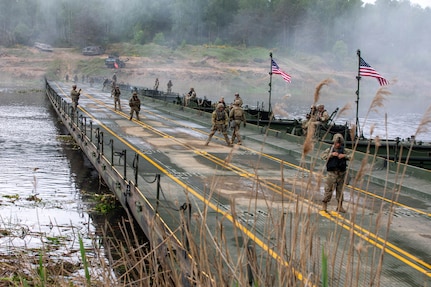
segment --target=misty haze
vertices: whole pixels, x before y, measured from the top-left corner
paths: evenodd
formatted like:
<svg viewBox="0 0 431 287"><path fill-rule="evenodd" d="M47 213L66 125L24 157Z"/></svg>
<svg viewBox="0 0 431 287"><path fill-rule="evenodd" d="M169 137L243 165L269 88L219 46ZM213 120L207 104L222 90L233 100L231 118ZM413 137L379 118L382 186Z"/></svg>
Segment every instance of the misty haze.
<svg viewBox="0 0 431 287"><path fill-rule="evenodd" d="M429 100L428 92L431 88L428 73L431 68L430 36L428 32L431 10L422 8L407 1L376 0L374 6L357 0L311 1L274 1L172 0L150 1L136 0L114 1L68 1L46 0L9 1L1 0L0 5L1 16L0 44L5 48L24 46L33 46L35 42L47 43L56 49L67 49L79 53L83 47L94 45L103 47L107 54L116 54L123 58L141 57L145 59L135 65L130 61L128 67L119 72L120 80L134 85L152 87L155 78L159 76L163 87L170 78L174 83L174 91L185 94L190 87L195 87L199 96L216 101L223 95L229 102L235 92L240 92L249 106L262 105L268 108L269 52L272 52L280 68L292 76L292 83L286 83L280 77L272 76L272 106L276 105L289 116L300 116L313 102L314 88L321 81L330 77L334 82L323 89L320 99L330 111L349 103L352 107L351 114L344 117L350 122L355 113L358 65L356 52L359 48L364 59L391 83L387 88L392 92L378 114L377 119L387 113L390 118L403 113L425 113ZM379 86L375 78L363 78L360 83L360 115L364 116ZM46 72L53 80L63 80L66 74L71 75L81 72L72 59L63 59L57 65L45 66ZM192 68L178 64L183 51L188 51L189 57L198 45L209 48L207 52L196 53L196 57L188 60ZM107 78L111 72L97 70L93 63L91 72ZM17 78L4 71L6 83ZM144 47L151 43L164 48L151 50ZM256 49L249 53L244 52L249 48ZM218 63L224 64L217 68Z"/></svg>

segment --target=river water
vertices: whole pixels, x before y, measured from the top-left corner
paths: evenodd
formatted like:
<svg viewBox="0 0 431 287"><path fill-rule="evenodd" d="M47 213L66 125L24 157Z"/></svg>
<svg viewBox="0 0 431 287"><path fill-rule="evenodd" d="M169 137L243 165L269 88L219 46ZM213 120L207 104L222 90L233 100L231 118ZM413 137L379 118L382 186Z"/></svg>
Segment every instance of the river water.
<svg viewBox="0 0 431 287"><path fill-rule="evenodd" d="M1 148L0 181L0 256L12 256L24 253L28 256L37 258L39 252L48 253L51 259L55 257L63 261L82 262L80 258L78 234L83 240L85 247L91 249L92 243L97 236L107 217L98 215L93 210L95 203L92 199L94 194L111 193L99 181L99 176L80 150L65 136L66 130L59 120L43 92L17 91L2 89L0 93L0 144ZM119 210L116 219L108 218L113 226L124 214ZM96 255L86 254L90 257Z"/></svg>

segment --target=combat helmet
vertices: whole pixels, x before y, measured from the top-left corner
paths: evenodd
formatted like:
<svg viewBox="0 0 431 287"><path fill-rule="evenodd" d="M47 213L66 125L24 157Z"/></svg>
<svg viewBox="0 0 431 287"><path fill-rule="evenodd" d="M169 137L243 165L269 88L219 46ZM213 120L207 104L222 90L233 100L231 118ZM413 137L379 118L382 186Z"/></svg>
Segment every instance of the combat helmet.
<svg viewBox="0 0 431 287"><path fill-rule="evenodd" d="M336 133L333 137L333 141L334 143L338 142L342 144L344 143L344 139L343 137L340 133Z"/></svg>

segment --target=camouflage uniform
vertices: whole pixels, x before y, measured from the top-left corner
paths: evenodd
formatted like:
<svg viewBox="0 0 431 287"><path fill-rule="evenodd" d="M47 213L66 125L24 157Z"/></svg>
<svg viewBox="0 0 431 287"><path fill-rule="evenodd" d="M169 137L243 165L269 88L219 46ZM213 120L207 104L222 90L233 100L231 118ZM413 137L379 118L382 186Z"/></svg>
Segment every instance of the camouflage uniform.
<svg viewBox="0 0 431 287"><path fill-rule="evenodd" d="M227 127L229 122L229 118L228 114L225 110L223 104L218 104L216 110L213 111L212 116L212 128L208 138L205 144L206 145L208 145L211 139L216 132L217 131L221 132L224 136L226 142L228 146L231 146L231 144L227 134Z"/></svg>
<svg viewBox="0 0 431 287"><path fill-rule="evenodd" d="M327 203L330 202L334 188L335 188L336 192L336 197L338 204L336 210L340 212L346 212L342 206L343 200L343 190L346 174L347 166L347 162L351 157L351 153L346 151L343 146L344 140L341 134L335 134L333 138L333 146L327 149L321 154L321 158L326 161L327 175L324 188L325 190L324 196L322 202L322 210L327 211Z"/></svg>
<svg viewBox="0 0 431 287"><path fill-rule="evenodd" d="M246 126L246 121L245 114L243 110L240 106L240 102L239 100L235 100L233 108L230 111L229 116L231 123L231 128L233 128L233 132L231 140L231 144L234 144L235 138L235 136L238 140L238 144L241 145L242 143L241 139L240 132L239 133L241 123L243 123L244 127Z"/></svg>
<svg viewBox="0 0 431 287"><path fill-rule="evenodd" d="M78 92L76 89L76 85L73 85L70 94L72 102L72 104L74 111L76 111L78 104L81 88Z"/></svg>
<svg viewBox="0 0 431 287"><path fill-rule="evenodd" d="M117 110L117 104L118 102L119 110L120 111L122 111L121 106L120 98L121 92L118 86L114 89L113 93L114 97L114 109Z"/></svg>
<svg viewBox="0 0 431 287"><path fill-rule="evenodd" d="M111 97L115 96L114 95L116 85L117 86L115 81L112 81L111 84Z"/></svg>
<svg viewBox="0 0 431 287"><path fill-rule="evenodd" d="M195 91L193 87L191 87L189 92L185 95L184 104L186 106L188 106L191 100L197 99L196 98L197 96Z"/></svg>
<svg viewBox="0 0 431 287"><path fill-rule="evenodd" d="M130 117L129 120L132 120L133 116L133 112L137 113L136 114L136 117L138 121L140 120L139 116L140 108L141 103L136 92L134 92L132 96L129 100L129 105L131 109L130 113Z"/></svg>

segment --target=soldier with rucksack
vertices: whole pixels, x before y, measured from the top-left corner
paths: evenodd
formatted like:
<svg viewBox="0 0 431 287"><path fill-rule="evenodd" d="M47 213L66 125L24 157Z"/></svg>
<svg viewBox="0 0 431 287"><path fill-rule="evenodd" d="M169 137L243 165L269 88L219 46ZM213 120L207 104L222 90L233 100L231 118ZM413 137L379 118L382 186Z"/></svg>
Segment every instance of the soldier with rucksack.
<svg viewBox="0 0 431 287"><path fill-rule="evenodd" d="M131 98L129 100L129 105L131 109L130 112L130 116L129 120L132 120L133 116L133 113L135 113L138 121L140 120L139 115L141 103L140 98L139 100L137 92L133 92L133 94Z"/></svg>
<svg viewBox="0 0 431 287"><path fill-rule="evenodd" d="M229 121L229 116L225 109L224 105L220 103L217 106L216 110L213 111L212 116L212 126L211 131L205 144L206 145L208 145L212 138L214 134L218 131L222 133L228 146L231 146L231 143L227 134L227 129Z"/></svg>
<svg viewBox="0 0 431 287"><path fill-rule="evenodd" d="M235 138L237 138L239 146L240 144L241 146L242 142L240 134L240 127L242 122L244 127L246 126L246 119L245 114L243 110L240 105L240 101L239 100L235 100L233 104L233 106L229 113L230 125L233 130L233 132L231 140L231 144L235 144Z"/></svg>
<svg viewBox="0 0 431 287"><path fill-rule="evenodd" d="M119 86L116 86L113 92L114 100L114 108L116 112L117 108L117 104L118 102L119 111L122 111L121 106L120 98L121 92Z"/></svg>

